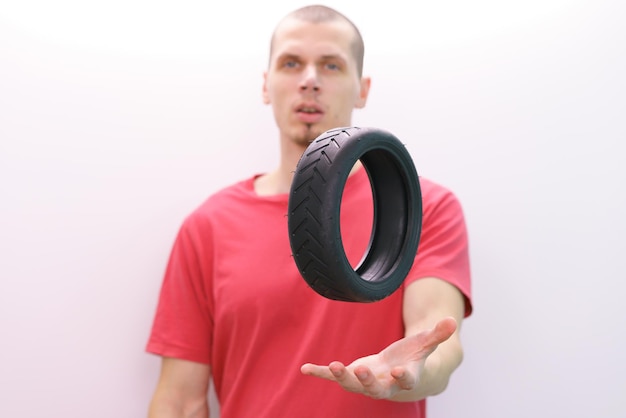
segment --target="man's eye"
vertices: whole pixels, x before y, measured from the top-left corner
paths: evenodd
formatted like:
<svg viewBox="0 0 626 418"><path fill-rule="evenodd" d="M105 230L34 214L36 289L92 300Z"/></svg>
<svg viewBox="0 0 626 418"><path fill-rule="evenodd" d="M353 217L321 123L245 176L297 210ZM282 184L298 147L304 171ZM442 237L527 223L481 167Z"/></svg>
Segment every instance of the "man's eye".
<svg viewBox="0 0 626 418"><path fill-rule="evenodd" d="M283 66L287 68L296 68L298 64L296 61L292 60L288 60L283 63Z"/></svg>
<svg viewBox="0 0 626 418"><path fill-rule="evenodd" d="M327 63L326 66L327 69L334 71L340 70L340 66L335 63Z"/></svg>

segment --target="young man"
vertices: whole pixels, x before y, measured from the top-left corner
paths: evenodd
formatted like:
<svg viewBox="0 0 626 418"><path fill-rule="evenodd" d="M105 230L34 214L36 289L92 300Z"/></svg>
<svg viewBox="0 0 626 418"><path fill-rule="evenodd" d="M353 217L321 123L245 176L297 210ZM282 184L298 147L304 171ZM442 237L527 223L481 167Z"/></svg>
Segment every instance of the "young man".
<svg viewBox="0 0 626 418"><path fill-rule="evenodd" d="M371 82L362 76L363 42L357 29L346 17L324 6L310 6L291 13L277 25L271 43L270 60L263 84L263 101L272 106L280 135L280 163L275 171L255 176L216 193L189 215L182 225L170 257L147 350L162 357L162 371L150 408L150 417L208 417L207 390L211 379L215 382L222 418L331 417L425 417L425 397L442 392L463 357L459 331L462 319L471 313L469 264L466 229L460 205L451 192L425 179L421 179L424 218L419 250L412 269L402 287L384 300L368 304L331 301L316 294L301 278L291 256L287 231L287 203L292 174L300 157L313 138L331 128L351 125L352 110L365 106ZM342 235L347 258L357 262L366 249L371 229L372 212L370 183L363 168L356 166L346 183L341 212Z"/></svg>

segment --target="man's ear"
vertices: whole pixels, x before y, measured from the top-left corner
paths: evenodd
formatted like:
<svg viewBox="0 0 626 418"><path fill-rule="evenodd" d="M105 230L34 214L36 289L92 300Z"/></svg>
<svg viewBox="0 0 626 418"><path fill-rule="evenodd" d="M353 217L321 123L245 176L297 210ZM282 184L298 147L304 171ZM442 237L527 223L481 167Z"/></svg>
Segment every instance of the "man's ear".
<svg viewBox="0 0 626 418"><path fill-rule="evenodd" d="M270 104L270 102L267 85L267 72L264 72L263 76L262 99L264 104Z"/></svg>
<svg viewBox="0 0 626 418"><path fill-rule="evenodd" d="M371 83L371 77L362 77L360 81L360 90L359 95L355 104L355 108L364 108L366 104L370 89Z"/></svg>

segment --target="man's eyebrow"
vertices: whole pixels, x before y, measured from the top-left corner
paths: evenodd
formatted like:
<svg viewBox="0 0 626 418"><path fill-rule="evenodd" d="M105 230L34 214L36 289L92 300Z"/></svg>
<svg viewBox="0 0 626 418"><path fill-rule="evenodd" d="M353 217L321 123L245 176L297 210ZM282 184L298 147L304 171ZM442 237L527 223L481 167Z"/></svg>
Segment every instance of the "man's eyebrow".
<svg viewBox="0 0 626 418"><path fill-rule="evenodd" d="M342 61L345 61L344 57L342 55L336 54L325 54L327 55L322 55L321 59L326 60L334 59L338 59Z"/></svg>
<svg viewBox="0 0 626 418"><path fill-rule="evenodd" d="M295 53L282 53L276 57L277 60L292 59L301 59L301 56ZM336 60L346 61L346 60L342 55L338 54L326 54L321 56L319 59L322 60L331 60L338 59Z"/></svg>
<svg viewBox="0 0 626 418"><path fill-rule="evenodd" d="M299 59L300 57L300 56L294 53L283 53L277 56L277 60L290 59Z"/></svg>

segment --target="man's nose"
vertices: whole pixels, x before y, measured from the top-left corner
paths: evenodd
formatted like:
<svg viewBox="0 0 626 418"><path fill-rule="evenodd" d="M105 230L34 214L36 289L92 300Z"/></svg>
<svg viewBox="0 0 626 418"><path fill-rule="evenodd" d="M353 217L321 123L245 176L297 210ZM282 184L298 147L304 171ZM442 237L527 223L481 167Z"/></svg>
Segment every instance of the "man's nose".
<svg viewBox="0 0 626 418"><path fill-rule="evenodd" d="M301 91L306 92L317 92L320 88L320 84L317 72L317 69L313 66L308 66L304 72L303 71L303 76L301 81L300 86Z"/></svg>

